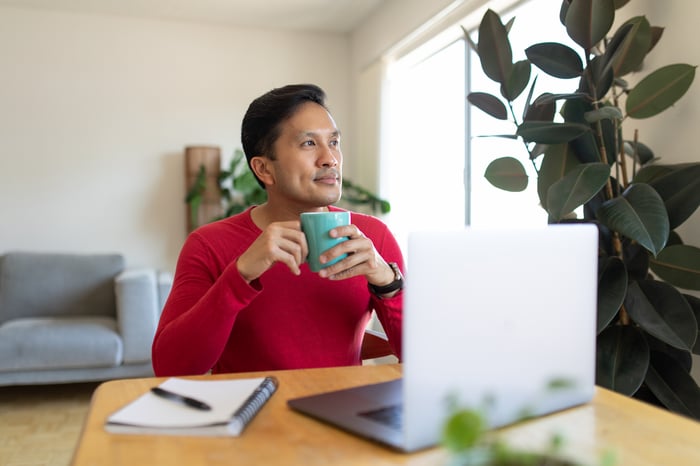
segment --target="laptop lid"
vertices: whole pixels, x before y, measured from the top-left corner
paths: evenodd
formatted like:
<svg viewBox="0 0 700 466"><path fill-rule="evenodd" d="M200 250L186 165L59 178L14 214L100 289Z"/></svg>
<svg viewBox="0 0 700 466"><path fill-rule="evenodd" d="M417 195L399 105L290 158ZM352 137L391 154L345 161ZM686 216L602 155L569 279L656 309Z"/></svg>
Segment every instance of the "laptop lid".
<svg viewBox="0 0 700 466"><path fill-rule="evenodd" d="M460 231L417 232L409 236L407 280L404 299L403 369L404 387L404 432L407 448L412 449L433 445L438 441L442 425L449 413L447 399L454 396L461 406L479 407L491 400L486 416L491 427L502 426L521 419L524 412L540 415L589 401L593 397L595 374L595 337L596 333L598 232L595 226L578 224L526 229L468 229ZM547 390L548 383L565 379L569 388L555 391Z"/></svg>
<svg viewBox="0 0 700 466"><path fill-rule="evenodd" d="M595 335L597 288L597 229L591 225L557 225L533 229L474 229L415 232L409 235L406 286L404 293L403 380L311 396L288 401L292 408L350 431L384 443L403 451L412 451L438 444L443 423L449 414L448 399L453 398L462 406L479 407L492 400L486 414L490 427L500 426L522 419L524 412L540 415L589 401L593 395L595 371ZM401 408L402 425L398 429L369 417L367 413L384 413L384 408L397 405ZM567 390L547 391L547 385L554 380L566 380L569 384Z"/></svg>

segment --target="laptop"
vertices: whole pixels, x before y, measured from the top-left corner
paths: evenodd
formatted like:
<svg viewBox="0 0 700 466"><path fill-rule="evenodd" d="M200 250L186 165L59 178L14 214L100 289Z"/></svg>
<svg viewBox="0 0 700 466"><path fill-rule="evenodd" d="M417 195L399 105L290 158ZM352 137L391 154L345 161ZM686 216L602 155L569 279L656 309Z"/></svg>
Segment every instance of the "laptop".
<svg viewBox="0 0 700 466"><path fill-rule="evenodd" d="M450 399L455 400L460 407L487 407L484 411L489 427L499 427L522 420L524 412L539 416L588 402L594 394L597 291L598 232L595 226L587 224L568 224L526 229L468 228L456 231L423 231L410 234L408 240L406 284L404 292L403 370L401 379L289 400L288 405L296 411L404 452L416 451L439 443L442 427L450 412ZM547 386L556 381L566 381L566 387L551 391Z"/></svg>

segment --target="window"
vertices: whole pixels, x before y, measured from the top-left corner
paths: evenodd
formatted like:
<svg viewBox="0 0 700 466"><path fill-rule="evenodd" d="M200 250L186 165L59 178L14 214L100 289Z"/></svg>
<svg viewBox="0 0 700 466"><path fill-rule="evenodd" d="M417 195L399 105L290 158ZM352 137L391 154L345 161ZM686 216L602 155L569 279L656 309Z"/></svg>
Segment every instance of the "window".
<svg viewBox="0 0 700 466"><path fill-rule="evenodd" d="M464 183L465 155L465 42L460 39L418 63L398 63L393 67L389 78L388 95L389 116L386 120L388 128L387 135L388 158L382 167L382 182L392 206L392 211L387 219L402 246L409 231L428 227L459 227L465 225L465 188Z"/></svg>
<svg viewBox="0 0 700 466"><path fill-rule="evenodd" d="M466 225L485 226L546 223L547 217L539 202L534 175L523 193L509 193L494 187L484 178L485 167L496 158L509 155L518 158L533 176L534 168L528 158L521 141L484 137L488 135L514 133L513 123L496 120L466 103L466 95L470 90L489 92L500 97L499 87L484 75L475 53L461 37L449 45L427 53L423 50L405 56L389 67L386 90L388 112L383 135L386 159L382 165L381 183L386 197L392 202L392 212L387 220L401 242L411 230L430 228L449 228ZM544 41L570 42L558 18L558 8L552 8L551 0L527 0L509 12L501 14L504 21L516 18L510 34L514 60L525 59L524 50L527 46ZM532 67L532 73L539 76L535 96L544 91L569 92L578 85L575 81L561 83ZM522 108L515 108L516 115L522 115ZM472 32L472 37L477 40L477 32ZM419 54L428 58L416 59Z"/></svg>

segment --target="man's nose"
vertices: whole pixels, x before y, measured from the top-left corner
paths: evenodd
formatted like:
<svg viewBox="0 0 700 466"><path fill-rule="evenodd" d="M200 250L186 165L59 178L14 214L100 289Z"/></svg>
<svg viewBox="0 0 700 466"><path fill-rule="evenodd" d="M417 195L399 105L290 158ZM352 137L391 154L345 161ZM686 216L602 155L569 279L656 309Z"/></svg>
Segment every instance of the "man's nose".
<svg viewBox="0 0 700 466"><path fill-rule="evenodd" d="M319 165L326 167L334 167L338 165L338 157L334 151L328 146L324 146L322 153L319 158Z"/></svg>

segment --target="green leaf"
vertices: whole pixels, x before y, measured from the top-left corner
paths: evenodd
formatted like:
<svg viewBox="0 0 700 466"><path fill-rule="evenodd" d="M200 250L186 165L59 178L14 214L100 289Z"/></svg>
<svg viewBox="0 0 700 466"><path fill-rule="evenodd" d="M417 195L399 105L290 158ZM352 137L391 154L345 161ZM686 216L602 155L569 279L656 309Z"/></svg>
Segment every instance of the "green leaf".
<svg viewBox="0 0 700 466"><path fill-rule="evenodd" d="M604 106L600 108L589 112L584 113L585 120L589 123L594 123L604 119L611 120L622 120L623 118L622 111L618 107L608 106Z"/></svg>
<svg viewBox="0 0 700 466"><path fill-rule="evenodd" d="M505 85L511 74L512 64L512 51L506 29L503 25L499 15L489 8L484 15L479 27L478 52L479 58L484 72L489 78L498 83Z"/></svg>
<svg viewBox="0 0 700 466"><path fill-rule="evenodd" d="M558 43L548 42L546 43L541 43L530 46L525 51L527 58L536 66L548 74L557 78L563 79L567 79L579 77L583 71L583 64L581 58L576 51L565 45Z"/></svg>
<svg viewBox="0 0 700 466"><path fill-rule="evenodd" d="M636 328L632 326L614 326L606 328L598 337L596 352L597 361L596 374L596 384L629 396L633 395L639 388L644 381L649 365L650 355L649 347L642 333Z"/></svg>
<svg viewBox="0 0 700 466"><path fill-rule="evenodd" d="M190 203L200 199L203 195L206 189L206 167L202 164L199 168L197 174L193 183L191 187L187 193L186 192L185 202Z"/></svg>
<svg viewBox="0 0 700 466"><path fill-rule="evenodd" d="M664 165L657 165L655 164L646 166L640 169L634 177L633 182L636 183L645 183L650 184L654 181L668 174L673 172L673 167Z"/></svg>
<svg viewBox="0 0 700 466"><path fill-rule="evenodd" d="M663 27L653 26L651 28L651 37L652 37L650 46L649 51L653 50L653 49L658 43L663 35L664 29Z"/></svg>
<svg viewBox="0 0 700 466"><path fill-rule="evenodd" d="M381 213L386 214L390 213L391 209L391 203L385 200L381 200L379 203L379 209Z"/></svg>
<svg viewBox="0 0 700 466"><path fill-rule="evenodd" d="M686 93L693 81L696 67L685 64L674 64L658 69L643 79L629 92L626 103L626 109L627 115L633 118L641 119L654 116L662 112L674 104Z"/></svg>
<svg viewBox="0 0 700 466"><path fill-rule="evenodd" d="M700 420L700 387L678 362L665 353L654 351L651 355L651 364L645 381L650 390L663 405L670 410L679 414Z"/></svg>
<svg viewBox="0 0 700 466"><path fill-rule="evenodd" d="M651 148L640 142L628 141L624 141L624 149L625 153L631 157L635 158L640 165L644 165L654 160L654 154ZM635 175L635 181L637 178Z"/></svg>
<svg viewBox="0 0 700 466"><path fill-rule="evenodd" d="M622 25L618 31L626 31L619 46L611 58L614 73L616 77L623 76L639 68L650 49L652 39L650 22L643 16L632 18Z"/></svg>
<svg viewBox="0 0 700 466"><path fill-rule="evenodd" d="M524 168L520 161L512 157L504 157L492 161L487 168L485 174L486 179L494 186L507 191L514 192L522 191L527 188L528 181L528 177Z"/></svg>
<svg viewBox="0 0 700 466"><path fill-rule="evenodd" d="M237 166L242 166L242 165L245 160L245 156L244 152L240 149L239 150L238 148L234 150L234 156L231 163L231 168L235 171ZM247 165L247 160L246 163Z"/></svg>
<svg viewBox="0 0 700 466"><path fill-rule="evenodd" d="M202 199L201 197L194 197L189 203L190 209L190 221L193 228L196 228L198 225L198 214Z"/></svg>
<svg viewBox="0 0 700 466"><path fill-rule="evenodd" d="M646 184L633 184L622 193L622 195L605 202L598 210L596 214L598 219L609 228L639 243L655 256L665 245L670 232L668 216L662 199L654 189Z"/></svg>
<svg viewBox="0 0 700 466"><path fill-rule="evenodd" d="M691 307L695 316L696 320L700 325L700 298L687 294L683 294L683 296ZM698 337L692 351L695 355L700 355L700 333L699 333ZM700 327L698 331L700 332Z"/></svg>
<svg viewBox="0 0 700 466"><path fill-rule="evenodd" d="M580 164L579 161L573 153L569 144L554 144L546 147L545 153L539 171L537 188L540 201L543 208L547 211L547 192L551 186Z"/></svg>
<svg viewBox="0 0 700 466"><path fill-rule="evenodd" d="M536 74L530 85L530 89L526 98L526 100L523 106L523 120L527 120L527 113L532 104L532 98L534 94L535 87L537 83L538 76Z"/></svg>
<svg viewBox="0 0 700 466"><path fill-rule="evenodd" d="M533 104L527 106L523 121L543 121L552 122L556 113L556 105L555 101L546 101L541 98L545 95L543 94L535 100Z"/></svg>
<svg viewBox="0 0 700 466"><path fill-rule="evenodd" d="M467 96L467 100L473 105L491 116L500 120L508 120L507 109L500 99L490 94L482 92L472 92Z"/></svg>
<svg viewBox="0 0 700 466"><path fill-rule="evenodd" d="M615 13L615 8L613 0L577 0L570 3L565 16L565 23L568 35L579 45L588 51L606 36L613 24Z"/></svg>
<svg viewBox="0 0 700 466"><path fill-rule="evenodd" d="M564 100L568 101L573 100L580 100L585 98L588 96L584 93L578 92L572 93L562 93L558 94L544 93L536 99L535 104L540 105L547 103L554 102L560 100Z"/></svg>
<svg viewBox="0 0 700 466"><path fill-rule="evenodd" d="M580 137L572 140L570 144L573 152L581 163L585 163L598 162L602 161L597 142L594 132L589 131ZM567 100L563 106L561 112L566 122L588 125L585 121L585 113L593 110L593 106L588 102L581 100Z"/></svg>
<svg viewBox="0 0 700 466"><path fill-rule="evenodd" d="M579 83L579 91L588 95L590 100L596 101L600 100L604 100L614 81L614 74L612 68L606 65L605 56L597 56L589 63Z"/></svg>
<svg viewBox="0 0 700 466"><path fill-rule="evenodd" d="M266 202L267 198L267 193L264 189L260 189L253 192L248 196L246 198L246 207L252 205L260 205Z"/></svg>
<svg viewBox="0 0 700 466"><path fill-rule="evenodd" d="M629 283L625 306L630 317L645 331L671 346L686 351L690 351L695 343L698 331L698 326L691 307L678 290L664 282L652 280L640 280Z"/></svg>
<svg viewBox="0 0 700 466"><path fill-rule="evenodd" d="M623 302L626 295L628 283L628 277L626 268L624 263L620 258L612 256L606 260L598 281L597 324L597 332L600 333L606 328L617 314Z"/></svg>
<svg viewBox="0 0 700 466"><path fill-rule="evenodd" d="M497 134L493 135L483 135L477 136L475 137L488 138L501 138L508 139L517 140L517 135L511 134Z"/></svg>
<svg viewBox="0 0 700 466"><path fill-rule="evenodd" d="M456 452L461 452L472 448L482 436L486 427L484 419L478 412L471 410L459 410L450 416L443 426L442 443L447 449Z"/></svg>
<svg viewBox="0 0 700 466"><path fill-rule="evenodd" d="M668 214L671 229L675 229L686 221L697 209L700 204L700 163L694 163L674 167L673 171L664 176L653 180L650 184L659 194L664 201Z"/></svg>
<svg viewBox="0 0 700 466"><path fill-rule="evenodd" d="M368 205L373 213L388 213L391 209L390 203L387 201L380 198L370 191L352 182L347 178L343 178L343 189L342 202L357 205Z"/></svg>
<svg viewBox="0 0 700 466"><path fill-rule="evenodd" d="M652 269L659 277L675 286L686 289L696 290L700 290L700 248L683 244L679 245L668 246L662 250L656 258L650 259L650 265Z"/></svg>
<svg viewBox="0 0 700 466"><path fill-rule="evenodd" d="M474 42L469 33L469 32L464 26L460 25L461 28L463 32L463 35L465 39L469 45L472 50L478 54L478 47L476 43Z"/></svg>
<svg viewBox="0 0 700 466"><path fill-rule="evenodd" d="M254 192L259 190L264 191L264 188L260 187L255 177L251 171L245 171L239 176L233 180L233 187L234 191L242 193L244 196L249 195Z"/></svg>
<svg viewBox="0 0 700 466"><path fill-rule="evenodd" d="M559 15L559 19L562 25L566 26L565 20L566 16L571 0L563 0L561 4Z"/></svg>
<svg viewBox="0 0 700 466"><path fill-rule="evenodd" d="M520 95L525 90L530 79L531 67L529 60L522 60L513 64L510 74L505 84L501 88L501 92L504 98L510 101L517 99Z"/></svg>
<svg viewBox="0 0 700 466"><path fill-rule="evenodd" d="M560 220L596 195L605 185L610 175L610 168L607 164L599 163L590 163L588 164L582 164L576 167L563 178L555 183L548 189L547 196L547 210L551 218L556 221Z"/></svg>
<svg viewBox="0 0 700 466"><path fill-rule="evenodd" d="M516 134L521 137L527 142L534 142L544 144L558 144L570 141L590 131L590 127L579 123L560 123L532 121L528 121L522 123L518 128Z"/></svg>
<svg viewBox="0 0 700 466"><path fill-rule="evenodd" d="M645 335L645 336L652 352L652 358L654 352L662 352L671 357L688 373L692 370L693 360L691 353L687 351L675 348L667 344L648 334Z"/></svg>
<svg viewBox="0 0 700 466"><path fill-rule="evenodd" d="M529 155L530 160L536 160L539 156L544 154L548 146L547 144L536 144L529 150L530 154L530 157Z"/></svg>

